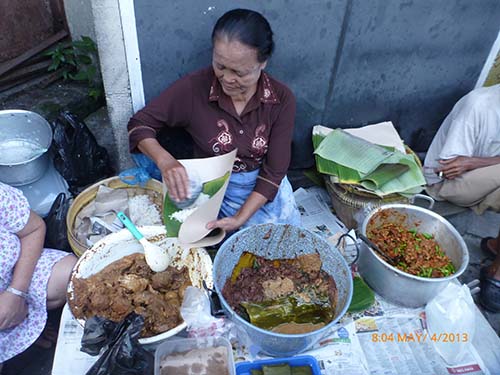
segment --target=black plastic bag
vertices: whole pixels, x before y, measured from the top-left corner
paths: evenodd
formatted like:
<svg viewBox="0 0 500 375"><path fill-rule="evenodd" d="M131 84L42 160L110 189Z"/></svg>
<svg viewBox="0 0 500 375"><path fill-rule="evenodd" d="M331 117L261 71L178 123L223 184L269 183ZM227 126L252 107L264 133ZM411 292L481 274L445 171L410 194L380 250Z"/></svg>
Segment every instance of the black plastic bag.
<svg viewBox="0 0 500 375"><path fill-rule="evenodd" d="M118 375L153 374L154 370L154 357L139 344L138 339L144 323L144 318L136 313L130 313L121 323L115 323L109 320L99 317L94 317L87 320L85 325L84 332L81 342L82 346L81 351L85 352L91 355L97 355L103 347L107 346L107 348L98 360L88 371L85 375Z"/></svg>
<svg viewBox="0 0 500 375"><path fill-rule="evenodd" d="M55 152L54 161L55 167L68 183L70 192L76 195L85 187L97 181L110 176L114 174L106 149L98 145L97 141L84 122L80 121L77 117L68 112L62 112L59 116L52 124L54 134L53 139L53 148Z"/></svg>
<svg viewBox="0 0 500 375"><path fill-rule="evenodd" d="M67 238L67 232L66 217L70 204L70 200L67 198L65 193L60 193L56 198L53 203L48 214L44 219L46 226L46 233L44 245L45 248L50 248L57 249L69 252L73 252Z"/></svg>

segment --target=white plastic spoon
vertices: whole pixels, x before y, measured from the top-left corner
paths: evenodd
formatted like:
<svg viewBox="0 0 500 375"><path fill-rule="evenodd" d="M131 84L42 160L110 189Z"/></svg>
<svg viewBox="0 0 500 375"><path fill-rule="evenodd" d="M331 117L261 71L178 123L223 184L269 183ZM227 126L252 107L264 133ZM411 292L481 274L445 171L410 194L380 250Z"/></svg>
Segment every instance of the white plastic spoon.
<svg viewBox="0 0 500 375"><path fill-rule="evenodd" d="M167 269L168 265L170 264L171 258L167 251L159 246L149 242L136 227L131 221L122 211L117 213L117 216L120 220L131 233L141 244L143 246L145 257L146 262L153 272L161 272Z"/></svg>

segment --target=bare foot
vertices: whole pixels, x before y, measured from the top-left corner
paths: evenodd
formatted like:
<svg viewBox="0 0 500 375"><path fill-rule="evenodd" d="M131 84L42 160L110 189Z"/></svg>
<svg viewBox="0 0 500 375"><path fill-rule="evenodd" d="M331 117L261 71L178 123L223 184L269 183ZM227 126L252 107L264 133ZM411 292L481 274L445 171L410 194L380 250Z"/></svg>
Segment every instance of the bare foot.
<svg viewBox="0 0 500 375"><path fill-rule="evenodd" d="M486 245L490 251L494 254L496 254L497 251L496 250L498 246L498 239L496 238L490 238L486 243Z"/></svg>

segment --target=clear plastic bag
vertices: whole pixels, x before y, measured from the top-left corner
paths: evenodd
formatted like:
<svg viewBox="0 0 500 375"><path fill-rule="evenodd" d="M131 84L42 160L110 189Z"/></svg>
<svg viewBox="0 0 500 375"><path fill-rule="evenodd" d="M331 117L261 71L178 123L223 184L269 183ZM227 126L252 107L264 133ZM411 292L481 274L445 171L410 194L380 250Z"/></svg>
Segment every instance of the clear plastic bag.
<svg viewBox="0 0 500 375"><path fill-rule="evenodd" d="M211 315L211 307L208 295L202 290L193 286L186 288L182 305L180 311L181 316L186 323L189 337L222 336L225 331L225 323L224 319L218 319Z"/></svg>
<svg viewBox="0 0 500 375"><path fill-rule="evenodd" d="M447 287L443 290L427 304L425 310L429 336L436 350L447 363L451 365L459 363L467 352L468 347L472 341L475 330L475 305L467 285L458 285L454 283L449 283Z"/></svg>

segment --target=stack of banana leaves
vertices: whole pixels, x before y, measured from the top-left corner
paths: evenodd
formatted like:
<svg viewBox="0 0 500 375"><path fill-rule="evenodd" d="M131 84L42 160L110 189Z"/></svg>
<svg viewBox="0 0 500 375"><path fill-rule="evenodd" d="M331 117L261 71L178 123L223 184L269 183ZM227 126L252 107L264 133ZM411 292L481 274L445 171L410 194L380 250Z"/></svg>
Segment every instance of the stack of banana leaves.
<svg viewBox="0 0 500 375"><path fill-rule="evenodd" d="M414 154L402 152L403 147L395 147L373 143L363 138L354 135L342 129L332 129L317 125L313 129L312 137L317 170L321 173L329 176L331 182L351 185L356 190L376 195L382 198L390 194L399 194L405 197L410 197L422 191L425 181L421 167Z"/></svg>

